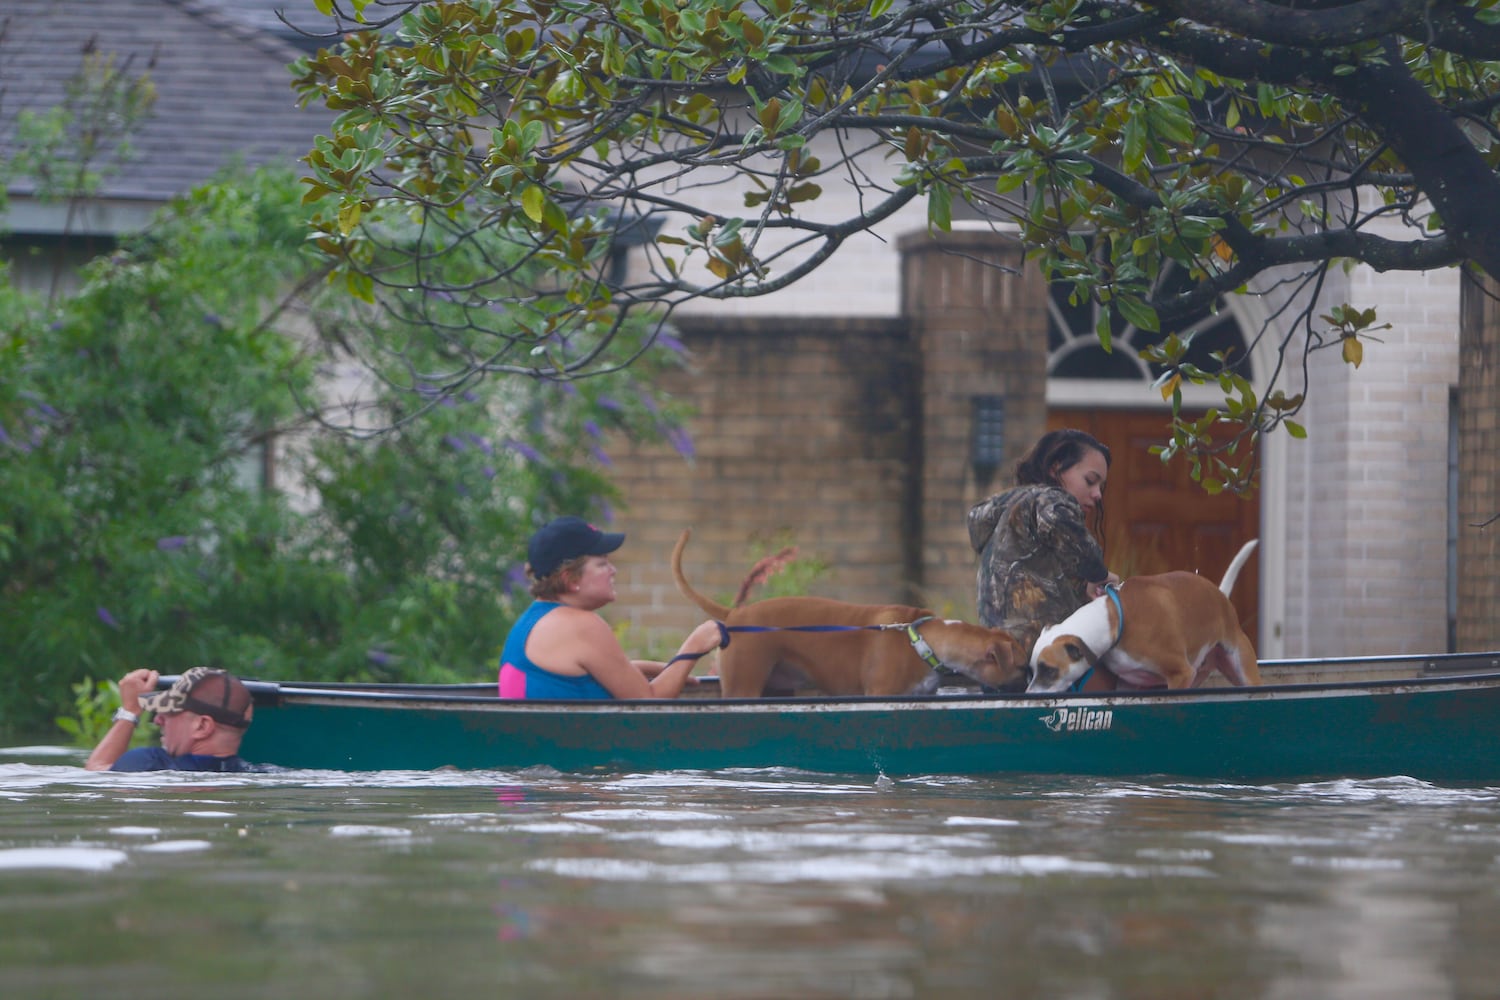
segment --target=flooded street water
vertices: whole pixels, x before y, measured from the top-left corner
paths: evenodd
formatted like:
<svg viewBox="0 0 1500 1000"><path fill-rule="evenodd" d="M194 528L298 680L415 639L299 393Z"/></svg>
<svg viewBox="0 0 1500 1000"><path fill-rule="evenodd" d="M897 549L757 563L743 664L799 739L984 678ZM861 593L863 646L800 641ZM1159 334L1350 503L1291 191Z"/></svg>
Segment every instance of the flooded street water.
<svg viewBox="0 0 1500 1000"><path fill-rule="evenodd" d="M489 997L792 998L1012 997L1081 998L1480 998L1500 994L1500 787L1447 788L1403 778L1270 786L1038 777L873 780L776 771L565 776L550 772L287 772L255 775L97 774L81 771L82 753L30 748L0 753L0 997Z"/></svg>

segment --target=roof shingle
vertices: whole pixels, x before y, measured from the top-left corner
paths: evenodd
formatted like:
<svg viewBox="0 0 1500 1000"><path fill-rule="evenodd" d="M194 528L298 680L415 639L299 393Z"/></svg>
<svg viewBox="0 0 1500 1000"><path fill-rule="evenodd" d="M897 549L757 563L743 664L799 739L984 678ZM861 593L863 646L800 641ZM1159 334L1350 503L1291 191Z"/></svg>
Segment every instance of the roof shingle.
<svg viewBox="0 0 1500 1000"><path fill-rule="evenodd" d="M16 115L23 110L42 112L62 101L67 80L78 71L86 45L115 56L117 65L128 59L134 72L148 69L158 94L152 114L131 137L134 156L104 182L99 198L162 201L205 181L238 157L251 166L279 162L291 166L311 148L314 136L327 130L334 114L321 107L298 108L287 66L301 52L277 35L230 16L201 0L7 0L0 24L0 157L14 151ZM10 193L24 196L34 189L28 178L14 178Z"/></svg>

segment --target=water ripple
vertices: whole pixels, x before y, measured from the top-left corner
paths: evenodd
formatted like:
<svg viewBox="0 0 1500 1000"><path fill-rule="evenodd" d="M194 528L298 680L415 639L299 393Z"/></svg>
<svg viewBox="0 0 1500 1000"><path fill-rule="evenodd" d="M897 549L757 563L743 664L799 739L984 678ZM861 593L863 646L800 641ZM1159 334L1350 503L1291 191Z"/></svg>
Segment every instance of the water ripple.
<svg viewBox="0 0 1500 1000"><path fill-rule="evenodd" d="M96 872L108 871L128 860L126 852L115 849L71 846L67 847L43 847L0 849L0 870L37 869L63 869Z"/></svg>

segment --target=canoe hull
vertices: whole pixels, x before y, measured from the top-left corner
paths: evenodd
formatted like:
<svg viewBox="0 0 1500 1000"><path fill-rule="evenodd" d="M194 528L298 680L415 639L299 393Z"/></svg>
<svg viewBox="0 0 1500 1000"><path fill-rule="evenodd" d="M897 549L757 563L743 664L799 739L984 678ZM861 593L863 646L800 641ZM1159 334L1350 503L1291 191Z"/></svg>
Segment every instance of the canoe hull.
<svg viewBox="0 0 1500 1000"><path fill-rule="evenodd" d="M766 700L692 699L638 702L501 702L468 688L358 689L258 685L256 717L241 752L249 760L295 768L347 770L516 769L543 765L566 773L780 767L831 773L899 776L1020 774L1155 775L1254 781L1405 775L1430 780L1472 782L1499 780L1500 673L1469 676L1091 696L966 695L902 699L801 698Z"/></svg>

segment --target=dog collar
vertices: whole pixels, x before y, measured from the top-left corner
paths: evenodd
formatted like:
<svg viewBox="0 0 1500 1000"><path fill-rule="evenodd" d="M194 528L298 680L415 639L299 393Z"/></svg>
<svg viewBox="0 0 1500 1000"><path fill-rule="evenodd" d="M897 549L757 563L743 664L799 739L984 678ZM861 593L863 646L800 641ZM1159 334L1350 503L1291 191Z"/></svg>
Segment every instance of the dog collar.
<svg viewBox="0 0 1500 1000"><path fill-rule="evenodd" d="M917 627L934 618L930 614L908 624L905 628L909 640L914 650L931 669L940 673L947 672L942 662L919 632Z"/></svg>
<svg viewBox="0 0 1500 1000"><path fill-rule="evenodd" d="M1123 607L1116 586L1112 584L1106 584L1104 589L1106 595L1115 606L1117 617L1117 627L1115 635L1110 644L1105 650L1094 657L1096 662L1115 647L1123 636L1124 624L1124 618ZM1069 693L1077 693L1081 692L1095 670L1095 666L1091 664L1088 670L1068 688Z"/></svg>
<svg viewBox="0 0 1500 1000"><path fill-rule="evenodd" d="M1117 618L1117 626L1116 633L1109 646L1099 656L1101 658L1113 649L1120 641L1123 636L1124 626L1124 615L1123 606L1117 588L1114 584L1105 584L1105 593L1115 607Z"/></svg>

